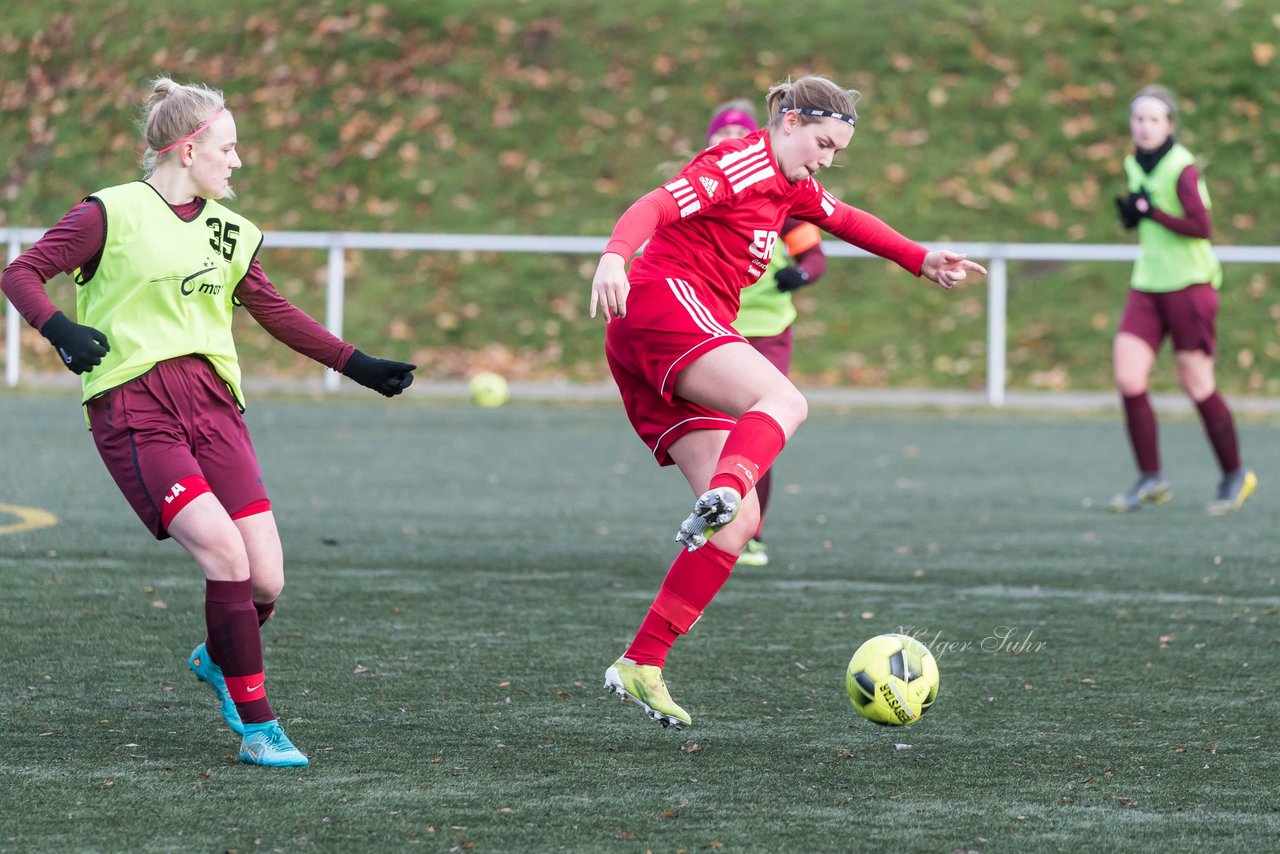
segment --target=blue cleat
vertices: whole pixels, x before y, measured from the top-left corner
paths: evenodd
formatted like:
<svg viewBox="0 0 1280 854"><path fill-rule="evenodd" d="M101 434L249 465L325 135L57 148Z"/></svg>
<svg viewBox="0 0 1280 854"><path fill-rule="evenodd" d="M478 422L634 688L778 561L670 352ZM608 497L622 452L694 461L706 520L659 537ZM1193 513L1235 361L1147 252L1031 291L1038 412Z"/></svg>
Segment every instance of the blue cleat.
<svg viewBox="0 0 1280 854"><path fill-rule="evenodd" d="M293 767L308 766L309 760L289 740L277 719L270 722L244 725L244 734L239 756L243 762L271 767Z"/></svg>
<svg viewBox="0 0 1280 854"><path fill-rule="evenodd" d="M192 652L188 660L188 666L198 679L212 687L220 706L221 713L227 724L235 733L244 735L245 728L234 702L230 695L221 669L209 657L205 644L201 642Z"/></svg>

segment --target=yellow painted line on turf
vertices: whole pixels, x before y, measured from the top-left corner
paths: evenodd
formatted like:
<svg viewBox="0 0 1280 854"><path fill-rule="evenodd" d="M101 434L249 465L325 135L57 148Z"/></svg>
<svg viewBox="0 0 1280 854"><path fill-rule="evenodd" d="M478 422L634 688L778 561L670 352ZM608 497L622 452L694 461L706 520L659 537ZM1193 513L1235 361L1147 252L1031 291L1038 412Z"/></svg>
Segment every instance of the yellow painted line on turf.
<svg viewBox="0 0 1280 854"><path fill-rule="evenodd" d="M0 504L0 516L7 515L18 516L19 522L0 525L0 535L10 534L33 530L58 524L58 518L53 514L41 509L16 505Z"/></svg>

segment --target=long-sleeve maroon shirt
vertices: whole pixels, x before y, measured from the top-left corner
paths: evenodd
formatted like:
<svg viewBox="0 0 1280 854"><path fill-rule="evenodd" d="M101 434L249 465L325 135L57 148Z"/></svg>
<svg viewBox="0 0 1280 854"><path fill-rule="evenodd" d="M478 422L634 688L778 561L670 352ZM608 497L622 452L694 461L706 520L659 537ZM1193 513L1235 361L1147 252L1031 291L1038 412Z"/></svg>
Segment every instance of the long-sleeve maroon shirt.
<svg viewBox="0 0 1280 854"><path fill-rule="evenodd" d="M1184 217L1176 217L1153 207L1151 214L1153 220L1179 235L1190 238L1211 239L1211 223L1210 216L1199 191L1199 177L1194 165L1188 165L1179 176L1176 189L1177 195L1184 211Z"/></svg>
<svg viewBox="0 0 1280 854"><path fill-rule="evenodd" d="M78 204L32 246L6 267L0 278L0 289L32 327L38 330L59 310L45 291L44 284L59 273L70 274L99 255L105 244L105 213L99 203L86 201ZM338 339L313 318L280 295L255 257L245 277L236 288L235 297L271 335L294 350L338 371L343 370L355 347ZM194 219L203 210L204 200L197 198L188 203L171 206L175 213L186 222Z"/></svg>

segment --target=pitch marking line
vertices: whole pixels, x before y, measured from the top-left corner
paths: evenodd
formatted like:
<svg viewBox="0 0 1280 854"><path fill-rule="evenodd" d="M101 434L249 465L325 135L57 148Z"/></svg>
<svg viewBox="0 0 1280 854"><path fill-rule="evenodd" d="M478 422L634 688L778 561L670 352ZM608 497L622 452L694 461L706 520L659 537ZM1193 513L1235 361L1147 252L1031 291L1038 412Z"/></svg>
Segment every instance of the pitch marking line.
<svg viewBox="0 0 1280 854"><path fill-rule="evenodd" d="M8 524L0 524L0 535L18 533L56 525L59 520L55 515L44 510L37 508L6 504L0 504L0 519L5 515L17 516L19 521Z"/></svg>
<svg viewBox="0 0 1280 854"><path fill-rule="evenodd" d="M1141 590L1123 590L1077 589L1009 586L997 585L945 588L944 596L957 598L1025 600L1076 600L1091 604L1140 602L1162 604L1203 603L1226 605L1246 605L1264 607L1280 607L1280 596L1260 596L1245 592L1221 593L1177 593ZM826 580L797 580L766 581L766 586L785 591L828 592L845 591L891 593L907 590L940 592L940 586L914 583L859 582Z"/></svg>

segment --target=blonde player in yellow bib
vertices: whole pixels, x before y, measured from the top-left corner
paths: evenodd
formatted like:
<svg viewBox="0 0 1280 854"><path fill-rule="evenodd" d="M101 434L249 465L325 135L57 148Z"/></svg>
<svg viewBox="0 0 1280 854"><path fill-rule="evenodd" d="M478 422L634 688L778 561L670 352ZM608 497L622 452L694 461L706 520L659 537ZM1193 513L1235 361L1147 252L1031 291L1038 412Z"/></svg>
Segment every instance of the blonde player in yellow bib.
<svg viewBox="0 0 1280 854"><path fill-rule="evenodd" d="M26 320L49 340L69 370L82 377L84 407L97 450L125 498L154 537L175 539L193 557L206 579L204 620L207 636L187 657L190 670L213 689L226 725L241 737L240 759L259 766L303 766L309 760L287 737L267 697L260 627L272 614L284 584L283 550L260 467L241 412L244 407L240 368L232 333L232 314L243 306L274 338L390 398L411 384L413 364L370 357L336 337L278 293L257 260L263 232L219 200L233 198L231 176L239 166L237 125L220 91L161 78L154 80L143 118L145 179L102 189L89 196L3 271L0 286ZM43 287L58 273L71 274L77 285L77 323L57 309Z"/></svg>

